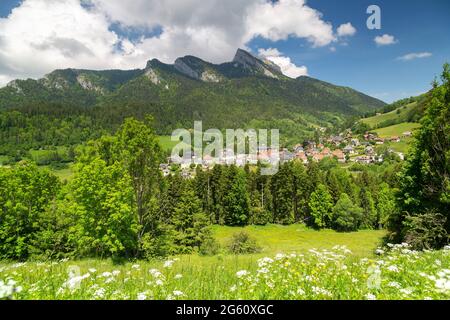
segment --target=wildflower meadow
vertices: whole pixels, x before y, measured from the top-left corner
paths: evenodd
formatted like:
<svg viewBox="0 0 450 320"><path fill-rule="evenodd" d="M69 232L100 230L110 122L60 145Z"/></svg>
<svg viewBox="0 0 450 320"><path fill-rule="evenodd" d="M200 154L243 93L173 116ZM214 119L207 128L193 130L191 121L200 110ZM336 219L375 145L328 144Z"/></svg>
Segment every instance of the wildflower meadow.
<svg viewBox="0 0 450 320"><path fill-rule="evenodd" d="M101 300L109 299L120 300L171 300L216 299L233 300L237 299L312 300L384 300L388 299L439 300L450 298L450 247L437 251L414 251L406 244L399 244L376 250L372 258L359 257L355 255L345 246L336 246L329 250L323 249L319 250L313 249L300 253L280 254L256 258L251 256L243 257L230 256L204 257L183 256L163 261L144 262L140 261L118 265L106 260L35 262L0 264L0 299Z"/></svg>

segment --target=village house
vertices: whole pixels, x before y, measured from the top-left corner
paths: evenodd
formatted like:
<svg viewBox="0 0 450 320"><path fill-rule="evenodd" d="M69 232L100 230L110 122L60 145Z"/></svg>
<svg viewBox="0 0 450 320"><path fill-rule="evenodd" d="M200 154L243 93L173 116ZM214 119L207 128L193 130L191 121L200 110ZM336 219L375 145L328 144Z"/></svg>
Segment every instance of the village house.
<svg viewBox="0 0 450 320"><path fill-rule="evenodd" d="M375 152L373 146L370 145L366 147L365 150L365 154L370 156L375 154L373 153Z"/></svg>
<svg viewBox="0 0 450 320"><path fill-rule="evenodd" d="M410 131L405 131L407 132L403 132L402 136L405 137L411 137L412 136L412 132Z"/></svg>
<svg viewBox="0 0 450 320"><path fill-rule="evenodd" d="M284 163L292 161L295 157L295 154L292 153L286 150L284 150L280 153L280 157L281 163Z"/></svg>
<svg viewBox="0 0 450 320"><path fill-rule="evenodd" d="M300 144L296 144L298 145L295 145L293 149L294 153L296 153L304 151L304 149L302 145Z"/></svg>
<svg viewBox="0 0 450 320"><path fill-rule="evenodd" d="M325 149L324 147L321 153L324 157L329 157L333 154L332 153L330 149L326 147Z"/></svg>
<svg viewBox="0 0 450 320"><path fill-rule="evenodd" d="M343 150L343 151L345 154L349 154L350 155L355 154L354 148L351 146L350 145L346 146Z"/></svg>
<svg viewBox="0 0 450 320"><path fill-rule="evenodd" d="M319 162L324 159L324 158L323 154L319 153L317 153L313 155L312 158L315 162Z"/></svg>
<svg viewBox="0 0 450 320"><path fill-rule="evenodd" d="M356 162L362 164L369 164L373 162L373 158L369 156L360 156L356 158Z"/></svg>
<svg viewBox="0 0 450 320"><path fill-rule="evenodd" d="M338 149L337 149L333 151L332 154L336 159L337 157L338 162L341 163L345 163L346 161L345 155L342 150Z"/></svg>
<svg viewBox="0 0 450 320"><path fill-rule="evenodd" d="M307 164L308 162L308 158L306 154L304 153L306 152L299 152L296 154L296 158L302 162L303 164Z"/></svg>
<svg viewBox="0 0 450 320"><path fill-rule="evenodd" d="M351 139L351 145L356 147L360 145L360 143L359 139L355 138Z"/></svg>

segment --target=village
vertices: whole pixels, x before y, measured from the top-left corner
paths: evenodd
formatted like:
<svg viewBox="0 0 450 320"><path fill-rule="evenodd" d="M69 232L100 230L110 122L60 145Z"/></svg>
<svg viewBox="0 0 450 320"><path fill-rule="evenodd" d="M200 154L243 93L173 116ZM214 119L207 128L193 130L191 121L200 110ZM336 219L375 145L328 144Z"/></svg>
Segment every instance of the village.
<svg viewBox="0 0 450 320"><path fill-rule="evenodd" d="M378 147L390 143L399 143L403 139L412 137L412 132L408 131L403 133L402 136L394 136L387 138L381 138L376 133L368 132L362 135L353 134L350 128L344 132L337 135L331 135L326 137L320 138L318 142L314 141L307 141L301 144L298 144L291 148L282 148L277 152L269 147L258 147L257 154L235 154L233 150L224 149L219 157L212 157L207 155L202 158L195 151L184 155L181 161L175 162L169 157L166 163L160 164L160 169L165 177L174 172L174 167L179 167L183 178L190 178L194 177L197 165L201 165L203 170L210 170L216 165L235 165L242 168L246 165L257 165L259 162L263 164L272 165L281 164L292 161L299 161L306 165L311 162L319 162L327 158L332 158L336 159L338 163L343 165L347 164L356 163L364 165L368 165L383 162L385 154L396 154L400 160L404 160L404 154L389 148L382 152L377 151Z"/></svg>

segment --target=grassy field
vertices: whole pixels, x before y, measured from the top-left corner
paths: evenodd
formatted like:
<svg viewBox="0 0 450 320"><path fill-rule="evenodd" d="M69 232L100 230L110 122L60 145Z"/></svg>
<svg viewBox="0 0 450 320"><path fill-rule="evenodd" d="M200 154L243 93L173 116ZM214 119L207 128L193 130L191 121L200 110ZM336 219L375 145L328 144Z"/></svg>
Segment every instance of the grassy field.
<svg viewBox="0 0 450 320"><path fill-rule="evenodd" d="M176 142L171 141L171 136L158 136L158 140L161 147L164 151L170 151L180 142L174 141Z"/></svg>
<svg viewBox="0 0 450 320"><path fill-rule="evenodd" d="M412 138L402 138L400 142L389 142L385 143L387 146L396 152L400 152L404 154L407 154L410 148L411 144Z"/></svg>
<svg viewBox="0 0 450 320"><path fill-rule="evenodd" d="M318 231L308 228L303 225L292 225L288 226L272 225L266 226L249 226L244 228L240 228L217 226L212 227L214 234L217 240L224 246L229 242L233 234L242 229L246 231L254 238L263 249L262 255L273 255L282 252L286 253L295 252L304 252L312 248L323 249L330 249L336 245L346 245L356 256L367 257L372 255L375 248L380 244L381 238L385 235L384 231L376 231L370 230L351 233L340 233L330 230L322 230Z"/></svg>
<svg viewBox="0 0 450 320"><path fill-rule="evenodd" d="M395 110L388 113L382 114L367 118L360 120L364 123L368 125L372 128L375 128L381 124L386 121L398 120L399 122L402 121L406 121L406 117L409 112L416 107L417 107L417 103L415 102Z"/></svg>
<svg viewBox="0 0 450 320"><path fill-rule="evenodd" d="M71 163L67 165L67 168L57 169L53 168L50 166L41 166L38 168L47 169L50 171L59 178L60 178L61 181L65 181L69 182L73 178L74 172L73 167L73 163Z"/></svg>
<svg viewBox="0 0 450 320"><path fill-rule="evenodd" d="M382 138L387 138L395 136L397 136L401 137L403 133L409 131L413 132L416 129L420 127L420 124L416 123L410 123L404 122L406 123L402 123L395 125L375 130L374 131Z"/></svg>
<svg viewBox="0 0 450 320"><path fill-rule="evenodd" d="M330 231L315 232L300 226L283 227L268 226L246 228L264 247L263 254L238 256L222 254L210 257L202 257L195 254L176 257L166 260L138 261L116 264L108 260L97 260L9 263L0 263L0 298L19 299L112 299L116 300L179 299L196 299L200 300L217 299L229 300L244 299L292 299L296 300L317 299L450 299L450 250L431 252L414 252L404 245L393 246L374 254L374 250L383 232L367 231L349 234L340 234ZM225 244L236 228L215 227L214 232L220 242ZM346 247L336 245L345 243Z"/></svg>

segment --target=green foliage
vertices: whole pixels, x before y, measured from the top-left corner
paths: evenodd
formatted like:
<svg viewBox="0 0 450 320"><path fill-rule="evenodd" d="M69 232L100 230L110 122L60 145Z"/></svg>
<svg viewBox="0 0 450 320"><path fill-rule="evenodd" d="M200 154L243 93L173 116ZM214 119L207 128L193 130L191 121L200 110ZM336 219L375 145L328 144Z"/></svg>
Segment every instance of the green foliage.
<svg viewBox="0 0 450 320"><path fill-rule="evenodd" d="M273 206L273 214L275 223L285 224L289 224L293 222L294 218L294 212L293 201L294 197L293 190L293 181L292 168L290 164L284 164L280 166L279 170L271 179L271 189Z"/></svg>
<svg viewBox="0 0 450 320"><path fill-rule="evenodd" d="M137 235L139 227L133 203L133 191L131 184L130 177L120 164L116 163L109 166L102 159L95 159L89 164L80 166L71 184L74 204L74 211L77 216L77 222L75 235L78 251L82 256L98 256L102 257L117 256L130 256L137 251Z"/></svg>
<svg viewBox="0 0 450 320"><path fill-rule="evenodd" d="M377 226L378 219L374 201L372 195L370 191L365 189L366 188L362 188L360 194L360 206L363 210L363 214L361 223L361 227L366 229L370 229L378 227Z"/></svg>
<svg viewBox="0 0 450 320"><path fill-rule="evenodd" d="M262 250L255 240L245 231L241 231L233 234L231 241L228 245L228 249L230 253L238 255L241 254L248 254L257 253Z"/></svg>
<svg viewBox="0 0 450 320"><path fill-rule="evenodd" d="M394 191L385 183L383 183L379 192L378 195L377 209L379 217L379 224L384 227L386 227L388 223L389 216L395 214L398 210Z"/></svg>
<svg viewBox="0 0 450 320"><path fill-rule="evenodd" d="M26 162L22 162L10 169L0 168L0 257L6 259L25 259L29 257L35 238L41 223L42 215L55 199L60 187L58 178L46 171L41 171L37 167Z"/></svg>
<svg viewBox="0 0 450 320"><path fill-rule="evenodd" d="M417 250L430 250L434 248L442 247L449 243L450 237L445 227L447 221L447 217L434 211L429 211L417 216L408 216L404 224L406 229L405 236L405 241L413 248Z"/></svg>
<svg viewBox="0 0 450 320"><path fill-rule="evenodd" d="M316 190L311 195L309 203L310 213L312 217L313 221L312 222L315 227L319 228L323 228L331 225L331 212L333 205L332 198L326 186L322 184L319 184Z"/></svg>
<svg viewBox="0 0 450 320"><path fill-rule="evenodd" d="M268 210L259 206L257 206L251 208L251 221L250 219L251 224L258 225L266 225L272 222L273 218L271 212Z"/></svg>
<svg viewBox="0 0 450 320"><path fill-rule="evenodd" d="M173 238L174 234L173 230L170 225L160 224L156 224L150 231L144 234L139 243L139 247L142 257L148 260L159 258L166 257L174 253Z"/></svg>
<svg viewBox="0 0 450 320"><path fill-rule="evenodd" d="M220 253L221 249L220 243L212 237L207 237L202 243L199 249L199 254L203 256L212 256L216 255Z"/></svg>
<svg viewBox="0 0 450 320"><path fill-rule="evenodd" d="M201 203L192 190L186 190L181 194L180 199L174 211L171 223L174 229L174 239L175 251L178 253L191 253L194 249L198 249L206 239L210 238L211 234L208 228L209 220L202 210Z"/></svg>
<svg viewBox="0 0 450 320"><path fill-rule="evenodd" d="M49 259L51 260L69 258L75 257L77 253L77 238L74 234L76 230L75 228L77 221L76 217L76 212L73 212L74 207L64 194L61 199L58 199L41 214L38 228L35 232L30 250L31 256L36 259L45 260Z"/></svg>
<svg viewBox="0 0 450 320"><path fill-rule="evenodd" d="M363 218L363 210L352 202L350 198L347 194L342 193L339 200L333 208L332 217L333 222L332 222L334 229L338 231L345 232L356 231L359 227Z"/></svg>
<svg viewBox="0 0 450 320"><path fill-rule="evenodd" d="M450 66L446 63L442 75L442 86L435 83L423 118L421 122L422 126L415 135L416 140L410 153L401 176L399 199L400 212L390 216L389 226L391 233L390 238L401 242L406 239L407 230L405 222L407 216L418 216L433 212L441 212L446 219L445 229L448 234L450 230L449 218L450 210L450 104Z"/></svg>
<svg viewBox="0 0 450 320"><path fill-rule="evenodd" d="M241 225L246 225L250 215L249 200L247 191L245 173L235 166L229 166L226 181L227 189L223 198L223 209L225 217L225 223L230 226Z"/></svg>

